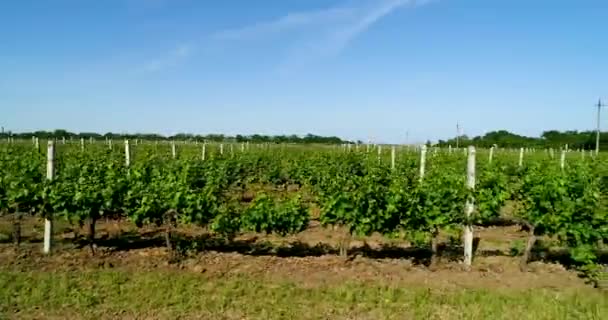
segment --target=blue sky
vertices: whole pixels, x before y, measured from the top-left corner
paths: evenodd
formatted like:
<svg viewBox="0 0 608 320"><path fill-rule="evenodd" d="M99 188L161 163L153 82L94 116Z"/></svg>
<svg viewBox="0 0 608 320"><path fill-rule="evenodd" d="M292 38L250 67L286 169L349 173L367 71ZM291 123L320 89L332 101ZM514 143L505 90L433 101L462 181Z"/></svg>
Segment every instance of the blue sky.
<svg viewBox="0 0 608 320"><path fill-rule="evenodd" d="M594 103L600 97L608 98L608 0L434 0L258 0L4 0L0 2L0 124L13 131L63 128L74 131L119 132L262 134L303 134L310 133L381 142L402 143L409 132L409 142L453 136L457 120L468 135L475 135L500 128L534 136L547 129L589 129L594 127ZM608 109L603 120L608 130Z"/></svg>

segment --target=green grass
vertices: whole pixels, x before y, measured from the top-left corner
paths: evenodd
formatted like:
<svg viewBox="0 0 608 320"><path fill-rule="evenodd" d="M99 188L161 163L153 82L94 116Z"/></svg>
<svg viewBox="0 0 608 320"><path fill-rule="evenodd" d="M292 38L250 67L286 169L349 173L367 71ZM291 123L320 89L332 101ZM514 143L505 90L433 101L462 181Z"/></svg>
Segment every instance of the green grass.
<svg viewBox="0 0 608 320"><path fill-rule="evenodd" d="M415 319L608 319L608 297L599 291L586 290L582 292L574 290L534 290L524 291L471 289L445 290L405 287L357 282L331 286L303 286L288 282L273 282L244 276L219 278L211 278L194 273L169 271L131 272L126 271L22 272L0 271L0 318L26 318L114 319L119 318L175 319Z"/></svg>

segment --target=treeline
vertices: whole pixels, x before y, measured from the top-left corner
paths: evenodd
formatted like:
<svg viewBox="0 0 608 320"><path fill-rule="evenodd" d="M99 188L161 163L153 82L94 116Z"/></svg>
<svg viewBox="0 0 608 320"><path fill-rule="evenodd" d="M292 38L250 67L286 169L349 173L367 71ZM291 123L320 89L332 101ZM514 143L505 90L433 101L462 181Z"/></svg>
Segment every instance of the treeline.
<svg viewBox="0 0 608 320"><path fill-rule="evenodd" d="M108 133L102 134L90 132L84 132L76 133L61 129L51 131L46 131L24 132L17 133L5 132L0 133L0 138L5 138L12 137L15 139L30 139L34 136L40 139L76 139L78 140L82 138L86 139L103 140L108 139L119 140L128 139L132 140L137 139L155 141L168 141L172 140L185 141L202 141L225 142L240 142L263 143L291 143L314 144L333 144L350 143L338 137L327 137L310 134L304 136L292 135L275 135L277 136L253 134L255 135L240 135L232 136L220 134L216 134L198 135L182 133L170 136L166 136L158 134L139 133L131 134Z"/></svg>
<svg viewBox="0 0 608 320"><path fill-rule="evenodd" d="M586 150L595 149L596 135L595 131L563 131L552 130L543 132L540 137L531 137L519 135L505 130L501 130L488 133L482 136L470 137L465 135L447 140L438 140L439 146L456 146L457 144L462 147L473 145L479 147L490 147L496 144L498 147L511 148L527 147L550 148L558 149L568 145L568 149L584 149ZM600 132L600 149L604 150L608 150L608 132Z"/></svg>

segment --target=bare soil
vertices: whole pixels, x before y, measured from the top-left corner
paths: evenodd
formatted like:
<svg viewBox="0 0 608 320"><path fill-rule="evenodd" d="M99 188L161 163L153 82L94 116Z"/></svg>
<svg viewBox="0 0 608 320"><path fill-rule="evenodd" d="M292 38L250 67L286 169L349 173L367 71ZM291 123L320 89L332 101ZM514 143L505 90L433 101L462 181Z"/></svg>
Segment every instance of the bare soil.
<svg viewBox="0 0 608 320"><path fill-rule="evenodd" d="M203 228L191 227L179 227L176 233L177 255L168 251L164 246L161 228L151 227L138 228L126 221L100 221L97 225L97 248L94 254L84 242L85 230L58 222L55 227L55 245L53 254L49 256L42 255L42 222L34 218L23 220L22 230L24 242L17 248L10 241L10 220L0 219L0 230L0 270L24 271L87 270L113 269L128 270L170 270L181 272L199 273L219 277L243 274L269 280L288 280L307 286L316 286L356 281L434 288L474 288L487 289L510 288L523 290L540 288L551 289L569 288L592 289L575 271L569 270L551 258L550 252L539 253L528 272L520 272L518 257L511 256L510 251L517 241L524 241L527 235L517 226L477 228L474 233L479 239L472 270L465 272L459 259L462 251L458 244L444 243L442 261L431 271L426 264L430 254L426 248L414 248L407 241L385 238L379 235L365 238L355 238L350 242L349 257L345 259L338 255L338 244L345 231L325 229L314 220L306 231L290 237L255 234L244 234L230 241L213 235Z"/></svg>

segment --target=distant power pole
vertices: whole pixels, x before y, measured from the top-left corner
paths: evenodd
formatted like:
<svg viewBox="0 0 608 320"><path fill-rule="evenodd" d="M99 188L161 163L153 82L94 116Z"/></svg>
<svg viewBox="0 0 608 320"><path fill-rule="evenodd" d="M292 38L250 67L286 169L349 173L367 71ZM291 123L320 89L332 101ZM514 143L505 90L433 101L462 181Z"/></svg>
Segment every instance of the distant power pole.
<svg viewBox="0 0 608 320"><path fill-rule="evenodd" d="M599 153L600 131L600 118L601 108L605 106L607 106L606 105L602 103L601 99L599 99L597 105L597 120L596 139L596 155L600 154Z"/></svg>

